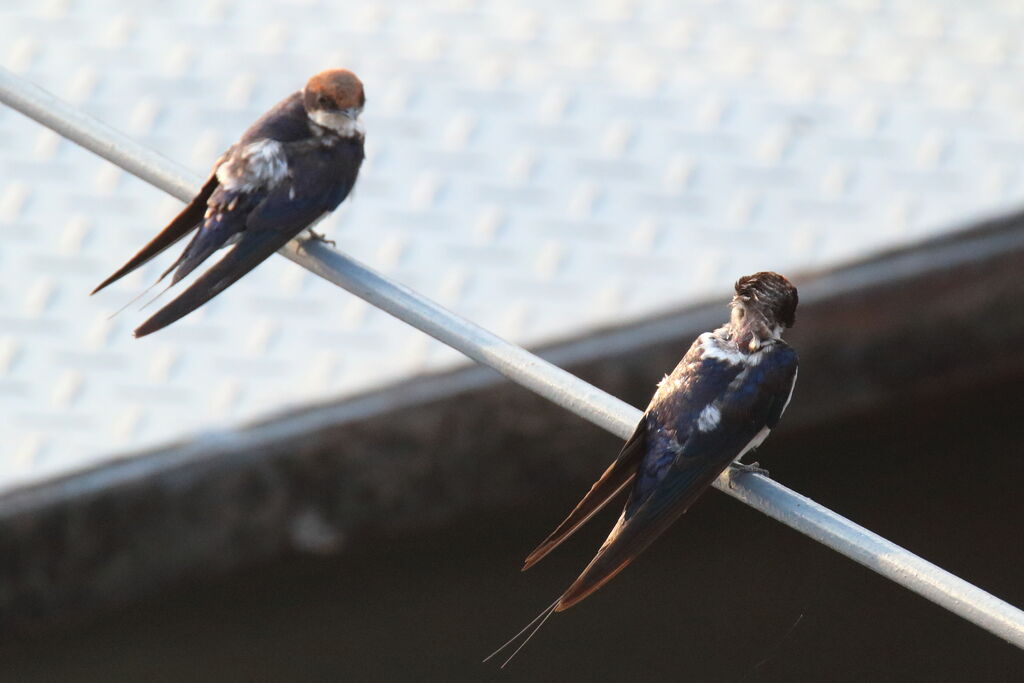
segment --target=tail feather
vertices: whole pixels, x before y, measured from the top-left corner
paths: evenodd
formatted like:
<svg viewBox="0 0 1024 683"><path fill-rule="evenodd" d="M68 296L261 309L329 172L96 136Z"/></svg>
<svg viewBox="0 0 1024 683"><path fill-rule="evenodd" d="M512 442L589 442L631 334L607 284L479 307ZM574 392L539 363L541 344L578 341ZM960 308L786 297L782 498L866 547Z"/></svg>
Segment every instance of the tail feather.
<svg viewBox="0 0 1024 683"><path fill-rule="evenodd" d="M557 608L559 602L557 600L542 611L530 622L511 638L496 650L486 657L482 662L487 662L508 648L521 638L528 630L529 633L504 662L500 666L502 669L506 667L544 625Z"/></svg>
<svg viewBox="0 0 1024 683"><path fill-rule="evenodd" d="M626 526L626 521L622 516L597 554L573 583L561 596L555 608L556 612L564 611L577 604L612 580L620 572L653 541L656 534L638 546L631 544L629 553L615 552L615 542L620 533Z"/></svg>
<svg viewBox="0 0 1024 683"><path fill-rule="evenodd" d="M126 263L114 273L98 285L90 294L95 294L114 282L137 269L173 245L198 226L203 219L206 209L206 203L218 185L215 166L214 171L206 181L200 191L168 225Z"/></svg>
<svg viewBox="0 0 1024 683"><path fill-rule="evenodd" d="M714 481L728 464L727 460L722 466L705 464L673 469L662 481L658 488L635 508L628 502L625 510L594 558L562 596L555 611L564 611L586 598L607 583L626 567L690 507Z"/></svg>
<svg viewBox="0 0 1024 683"><path fill-rule="evenodd" d="M258 265L290 240L293 236L285 232L269 230L257 231L247 230L236 245L221 259L198 278L190 287L138 327L133 334L137 337L142 337L169 325L206 303Z"/></svg>
<svg viewBox="0 0 1024 683"><path fill-rule="evenodd" d="M647 418L646 414L640 421L629 440L625 443L616 460L612 463L568 516L551 534L528 555L524 563L523 570L527 570L542 559L591 518L626 488L633 480L645 450Z"/></svg>

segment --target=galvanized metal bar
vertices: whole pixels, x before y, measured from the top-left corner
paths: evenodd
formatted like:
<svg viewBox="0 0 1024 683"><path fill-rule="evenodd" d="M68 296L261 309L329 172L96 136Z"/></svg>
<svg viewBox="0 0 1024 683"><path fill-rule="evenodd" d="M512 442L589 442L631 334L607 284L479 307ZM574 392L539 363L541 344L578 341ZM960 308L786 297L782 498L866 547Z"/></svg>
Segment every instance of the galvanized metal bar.
<svg viewBox="0 0 1024 683"><path fill-rule="evenodd" d="M624 439L628 437L640 417L641 411L447 310L423 296L322 243L292 242L280 252L300 265L443 342L527 388ZM715 486L745 503L1019 647L1024 649L1024 612L780 484L758 475L725 473ZM176 163L148 149L15 74L0 68L0 100L93 152L184 201L192 197L201 180Z"/></svg>

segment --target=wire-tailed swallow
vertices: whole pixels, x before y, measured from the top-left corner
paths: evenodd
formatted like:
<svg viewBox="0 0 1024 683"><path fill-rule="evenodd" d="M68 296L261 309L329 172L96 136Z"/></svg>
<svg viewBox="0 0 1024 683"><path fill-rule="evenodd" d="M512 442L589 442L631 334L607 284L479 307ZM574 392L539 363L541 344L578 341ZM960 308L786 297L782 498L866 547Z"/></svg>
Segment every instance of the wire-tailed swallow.
<svg viewBox="0 0 1024 683"><path fill-rule="evenodd" d="M730 321L716 330L699 336L670 375L664 377L634 432L618 456L571 513L525 560L524 570L536 564L627 487L632 486L622 514L592 561L561 596L501 649L507 648L538 622L529 639L553 612L562 611L588 597L620 572L691 506L731 463L751 469L738 463L745 454L758 447L777 424L791 397L797 374L797 353L780 338L784 329L793 326L798 299L796 288L785 277L769 271L739 278L732 301Z"/></svg>
<svg viewBox="0 0 1024 683"><path fill-rule="evenodd" d="M181 280L218 249L232 244L233 248L184 292L136 329L135 337L145 336L178 320L220 293L296 236L337 207L351 191L364 157L364 130L358 118L366 102L362 82L350 71L336 68L314 75L300 91L293 93L261 117L215 163L211 173L196 196L153 240L94 290L93 294L143 265L198 227L197 232L179 257L156 282L173 272L171 286Z"/></svg>

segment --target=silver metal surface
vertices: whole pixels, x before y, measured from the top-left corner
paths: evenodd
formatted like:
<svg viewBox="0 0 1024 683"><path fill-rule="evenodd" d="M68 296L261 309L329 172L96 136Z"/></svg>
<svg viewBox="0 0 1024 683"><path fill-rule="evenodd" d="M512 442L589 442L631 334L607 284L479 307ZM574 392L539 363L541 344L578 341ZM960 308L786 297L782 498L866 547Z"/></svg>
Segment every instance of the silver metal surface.
<svg viewBox="0 0 1024 683"><path fill-rule="evenodd" d="M430 300L318 242L306 248L294 241L283 252L288 258L440 340L528 388L625 439L641 415L640 411L454 314ZM1019 647L1024 648L1024 612L777 483L757 475L746 474L731 478L727 472L715 486L770 516ZM124 137L107 135L108 128L10 73L0 74L0 99L46 125L53 125L64 136L113 161L131 159L131 166L144 169L146 180L182 199L190 196L179 180L184 177L196 188L200 180L162 157L154 155Z"/></svg>

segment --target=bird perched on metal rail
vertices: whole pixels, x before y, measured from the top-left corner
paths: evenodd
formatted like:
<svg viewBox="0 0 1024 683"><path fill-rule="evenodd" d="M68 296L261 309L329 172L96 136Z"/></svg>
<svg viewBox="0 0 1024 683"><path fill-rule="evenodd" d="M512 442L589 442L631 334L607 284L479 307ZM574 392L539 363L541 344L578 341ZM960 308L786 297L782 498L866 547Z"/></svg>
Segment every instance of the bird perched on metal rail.
<svg viewBox="0 0 1024 683"><path fill-rule="evenodd" d="M791 397L797 374L797 353L780 338L784 329L793 326L798 299L797 289L784 277L772 272L760 272L737 280L728 324L699 336L670 375L664 377L637 427L617 457L572 512L525 560L524 570L536 564L627 487L631 488L622 514L592 561L560 597L492 656L508 648L536 624L505 664L518 652L553 612L563 611L586 598L617 575L693 504L730 464L742 470L764 471L738 462L745 454L758 447L777 424Z"/></svg>
<svg viewBox="0 0 1024 683"><path fill-rule="evenodd" d="M314 75L303 89L288 96L260 118L214 164L212 172L197 195L154 239L94 290L93 294L143 265L198 227L198 230L183 252L156 282L173 272L170 285L177 283L221 247L235 246L186 290L135 330L136 338L149 334L177 321L221 292L306 229L314 238L324 239L312 231L312 226L341 203L353 189L364 155L364 129L358 118L366 102L362 83L351 71L334 68Z"/></svg>

